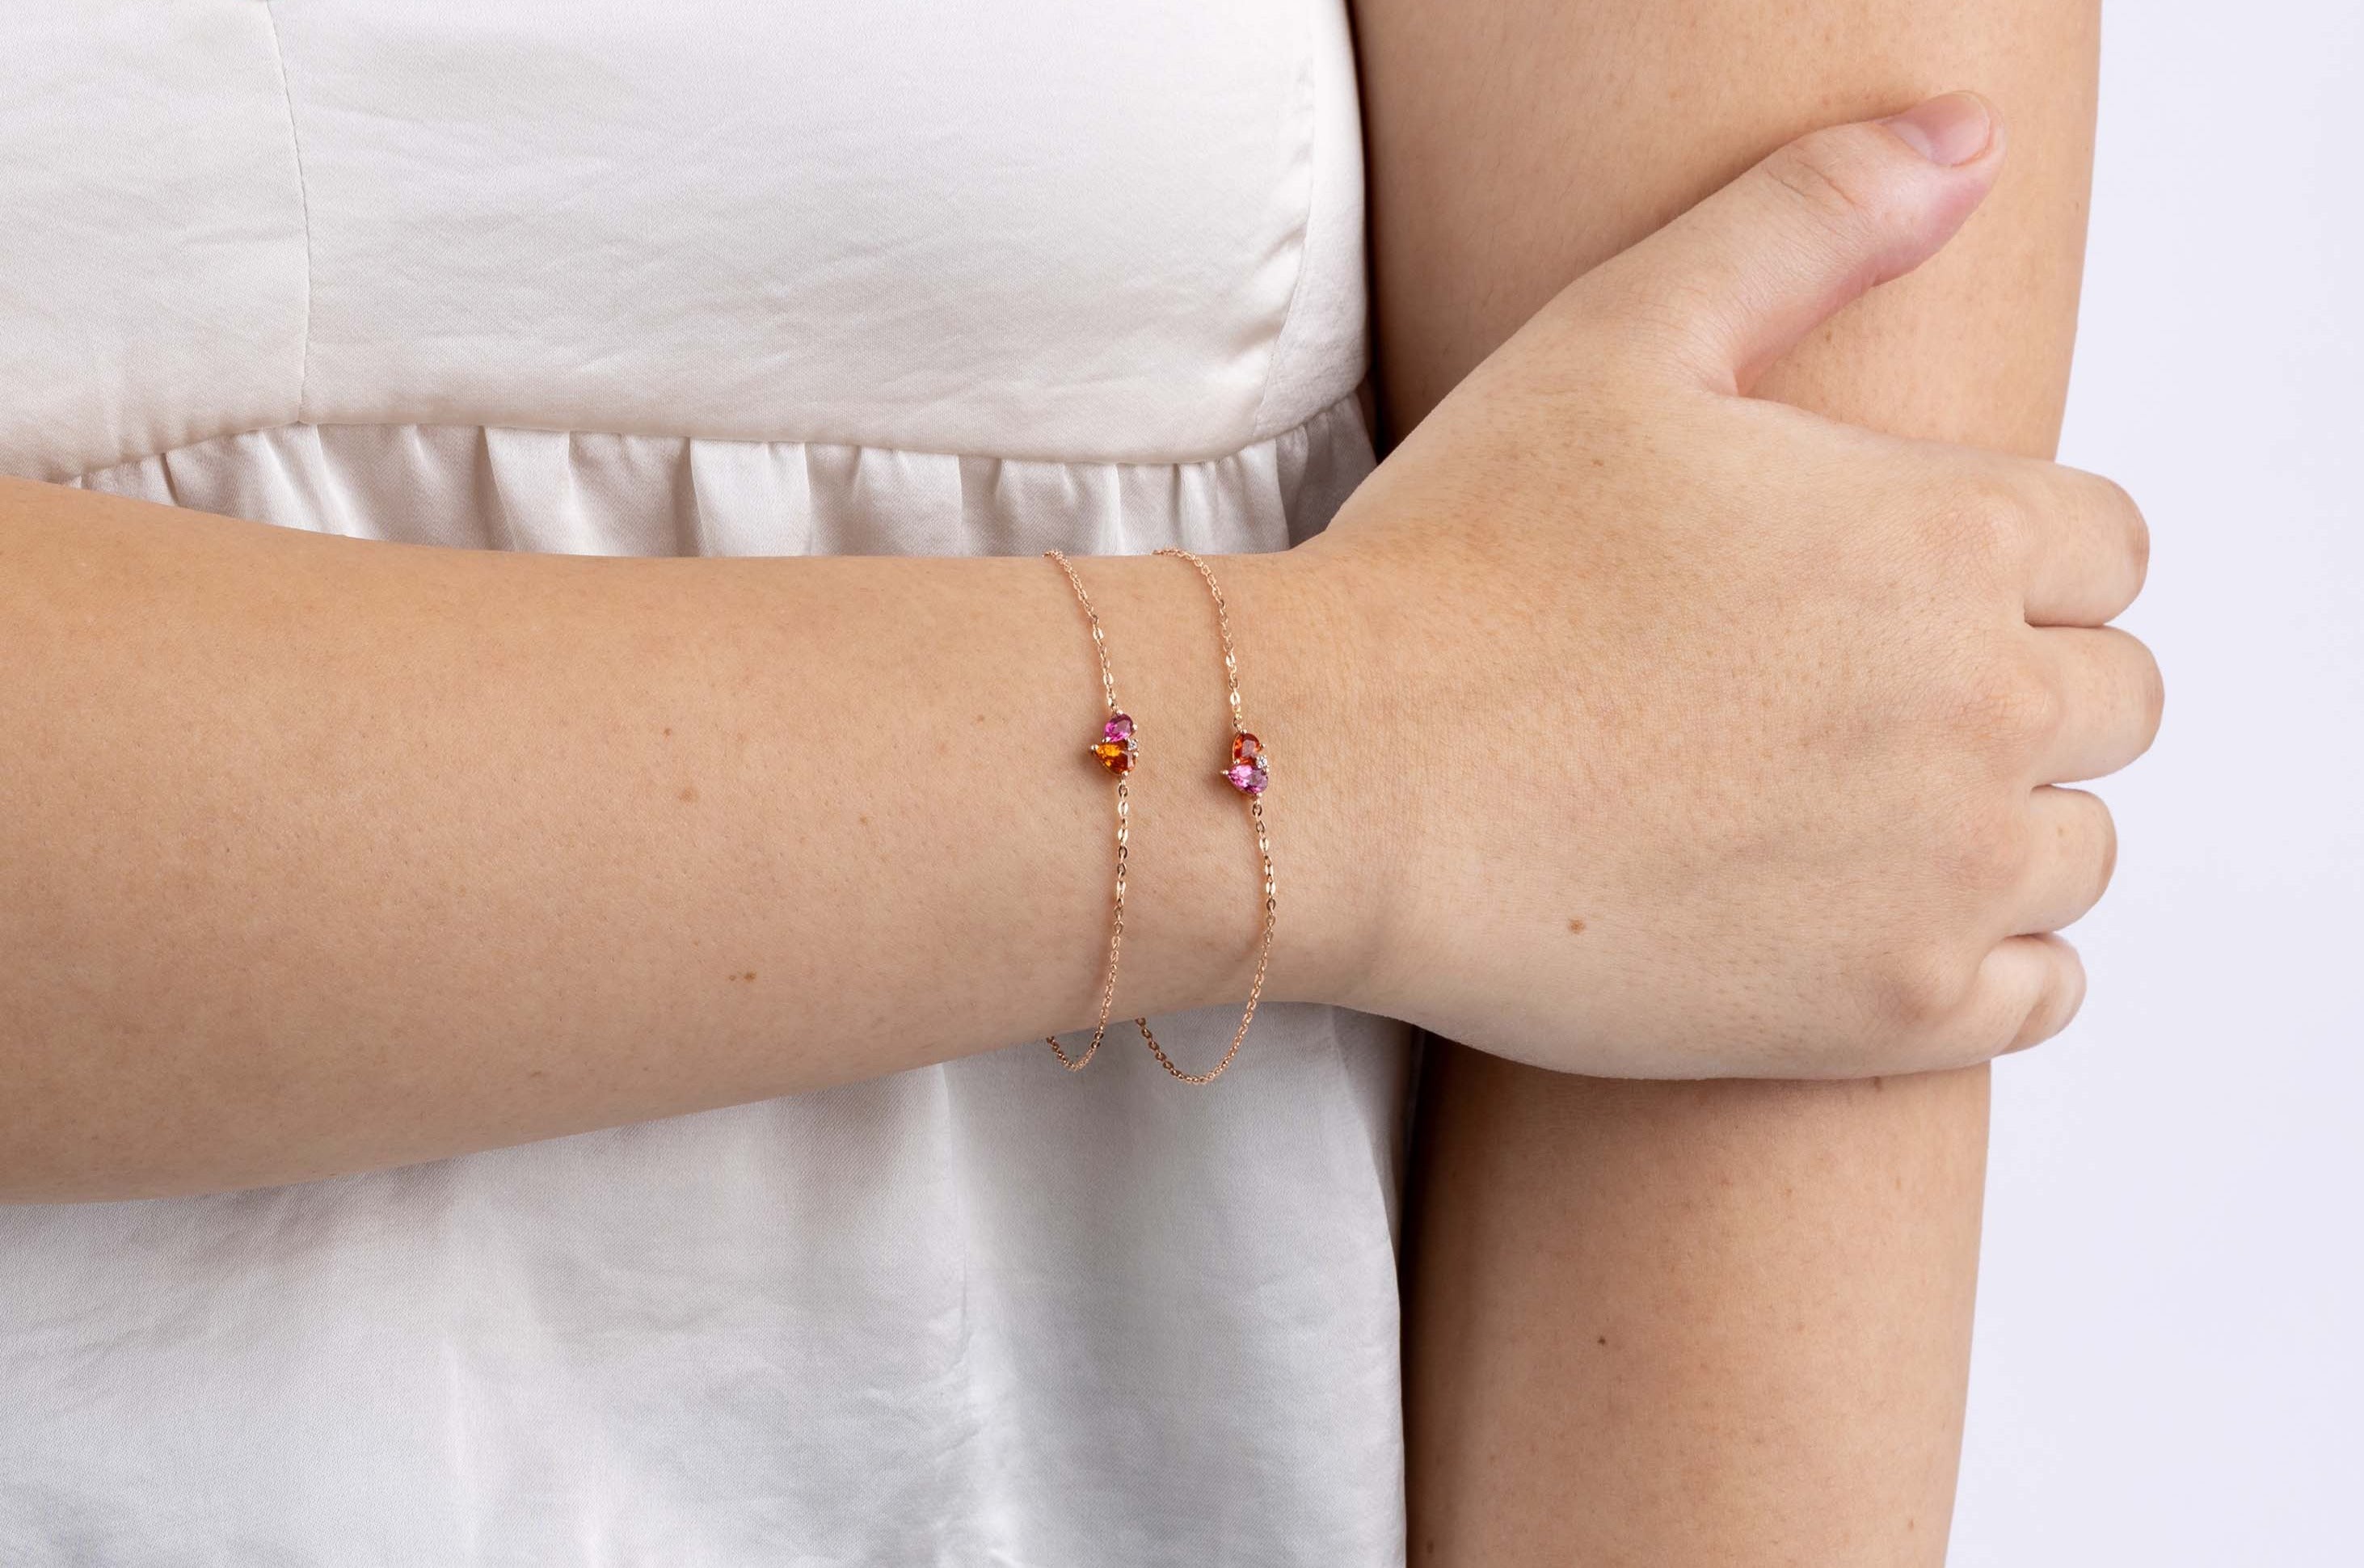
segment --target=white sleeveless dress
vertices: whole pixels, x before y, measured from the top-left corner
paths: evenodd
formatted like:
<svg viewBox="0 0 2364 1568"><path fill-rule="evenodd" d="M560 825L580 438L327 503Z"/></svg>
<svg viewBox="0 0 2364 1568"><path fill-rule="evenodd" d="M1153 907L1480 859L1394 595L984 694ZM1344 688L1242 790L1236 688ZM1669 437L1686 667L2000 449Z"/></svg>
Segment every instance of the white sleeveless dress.
<svg viewBox="0 0 2364 1568"><path fill-rule="evenodd" d="M1320 528L1373 461L1354 395L1365 365L1360 150L1344 0L861 0L857 5L728 0L76 0L12 8L0 27L0 471L328 532L477 548L620 554L991 553L1277 550ZM862 1085L343 1179L208 1197L0 1209L0 1564L1373 1564L1403 1556L1395 1210L1410 1040L1402 1025L1324 1007L1274 1006L1218 1086L1182 1090L1135 1045L1070 1078L1037 1041ZM1185 1054L1213 1058L1237 1015L1227 1007L1161 1021Z"/></svg>

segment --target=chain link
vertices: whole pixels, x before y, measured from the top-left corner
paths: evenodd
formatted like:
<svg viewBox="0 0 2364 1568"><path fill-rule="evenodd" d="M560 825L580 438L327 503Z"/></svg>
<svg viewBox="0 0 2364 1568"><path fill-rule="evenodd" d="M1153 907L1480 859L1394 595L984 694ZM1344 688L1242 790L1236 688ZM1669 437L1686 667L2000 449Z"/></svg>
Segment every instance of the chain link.
<svg viewBox="0 0 2364 1568"><path fill-rule="evenodd" d="M1122 943L1129 849L1129 790L1124 773L1117 773L1116 778L1116 866L1107 969L1097 1020L1088 1047L1077 1057L1071 1058L1054 1037L1044 1037L1059 1062L1070 1072L1079 1071L1093 1059L1100 1046L1110 1019ZM1050 550L1043 552L1064 573L1087 620L1103 685L1107 708L1111 717L1121 713L1101 623L1075 569L1061 550ZM1154 1051L1160 1051L1144 1018L1136 1018L1133 1021Z"/></svg>
<svg viewBox="0 0 2364 1568"><path fill-rule="evenodd" d="M1201 1074L1186 1073L1160 1047L1143 1024L1143 1032L1159 1063L1176 1080L1201 1087L1217 1080L1235 1059L1252 1023L1265 982L1277 924L1276 882L1265 813L1259 793L1246 793L1263 873L1264 923L1254 974L1241 1020L1224 1057L1211 1069ZM1197 554L1178 547L1162 547L1154 552L1188 561L1204 580L1213 599L1224 665L1235 755L1239 740L1248 733L1243 724L1235 650L1224 596L1211 569ZM1259 740L1259 753L1268 758Z"/></svg>

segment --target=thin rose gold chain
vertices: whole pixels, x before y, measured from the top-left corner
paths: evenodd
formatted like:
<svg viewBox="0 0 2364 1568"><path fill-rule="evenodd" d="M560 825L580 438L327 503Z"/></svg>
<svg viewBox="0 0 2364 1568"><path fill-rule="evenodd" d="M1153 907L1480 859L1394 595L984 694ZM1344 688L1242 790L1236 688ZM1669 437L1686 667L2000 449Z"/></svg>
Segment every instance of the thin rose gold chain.
<svg viewBox="0 0 2364 1568"><path fill-rule="evenodd" d="M1064 573L1088 622L1110 717L1101 746L1117 740L1113 727L1121 718L1125 724L1122 766L1110 766L1115 779L1116 817L1116 866L1107 971L1098 1017L1089 1046L1079 1057L1070 1058L1054 1037L1045 1040L1063 1066L1071 1072L1082 1070L1098 1051L1110 1019L1124 929L1124 906L1127 878L1130 805L1126 773L1132 765L1133 725L1118 703L1102 626L1079 577L1064 553L1054 549L1043 552ZM1160 1051L1143 1017L1133 1019L1153 1051ZM1087 754L1099 759L1098 749L1087 746Z"/></svg>
<svg viewBox="0 0 2364 1568"><path fill-rule="evenodd" d="M1210 566L1195 553L1178 547L1162 547L1154 552L1186 560L1199 572L1210 592L1216 614L1226 677L1232 733L1232 766L1218 773L1245 797L1249 805L1263 875L1264 923L1254 975L1240 1024L1224 1057L1204 1074L1187 1073L1153 1040L1148 1040L1154 1055L1170 1074L1183 1083L1204 1086L1221 1076L1237 1055L1254 1016L1266 977L1277 924L1276 881L1262 797L1267 757L1260 740L1246 729L1243 721L1236 654L1224 596ZM1234 776L1246 765L1251 784Z"/></svg>

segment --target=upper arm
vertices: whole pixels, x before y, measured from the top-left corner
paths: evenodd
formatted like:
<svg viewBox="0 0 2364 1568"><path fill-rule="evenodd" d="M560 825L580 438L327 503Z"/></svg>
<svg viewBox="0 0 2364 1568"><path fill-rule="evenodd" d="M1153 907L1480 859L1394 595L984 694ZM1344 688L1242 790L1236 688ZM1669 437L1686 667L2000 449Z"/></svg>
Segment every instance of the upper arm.
<svg viewBox="0 0 2364 1568"><path fill-rule="evenodd" d="M1402 431L1570 278L1648 233L1782 141L1812 127L1894 111L1935 92L1968 86L1999 106L2010 137L2007 164L1992 195L1947 249L1917 272L1851 306L1756 389L1878 428L2049 455L2065 395L2081 261L2094 107L2099 11L2094 0L2002 0L1947 6L1864 0L1355 0L1370 175L1377 351L1389 427Z"/></svg>

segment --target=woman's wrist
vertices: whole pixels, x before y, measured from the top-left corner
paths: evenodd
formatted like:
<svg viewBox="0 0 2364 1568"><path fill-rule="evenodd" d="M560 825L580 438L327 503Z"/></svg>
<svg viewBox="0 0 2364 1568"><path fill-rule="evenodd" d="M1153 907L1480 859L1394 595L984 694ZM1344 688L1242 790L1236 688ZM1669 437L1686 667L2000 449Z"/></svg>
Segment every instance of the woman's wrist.
<svg viewBox="0 0 2364 1568"><path fill-rule="evenodd" d="M1413 827L1401 782L1391 770L1388 708L1377 699L1373 677L1380 668L1366 597L1356 592L1347 559L1317 538L1286 552L1238 560L1231 570L1247 569L1234 595L1234 620L1254 615L1272 648L1264 704L1269 728L1258 731L1275 751L1274 783L1266 797L1279 862L1283 927L1276 947L1273 985L1277 995L1352 1006L1367 1006L1384 964L1390 889L1399 884Z"/></svg>
<svg viewBox="0 0 2364 1568"><path fill-rule="evenodd" d="M1263 798L1274 860L1277 923L1264 995L1271 999L1352 1004L1375 957L1387 858L1394 842L1379 792L1370 789L1376 740L1365 720L1362 619L1329 553L1301 546L1289 551L1213 557L1234 634L1243 722L1266 747L1270 782ZM1221 654L1212 606L1187 562L1143 556L1078 561L1107 632L1121 703L1136 720L1140 761L1130 775L1132 824L1125 967L1162 977L1153 993L1118 981L1119 1004L1161 1008L1241 1001L1253 980L1262 926L1261 871L1252 825L1240 794L1221 776L1232 742Z"/></svg>

